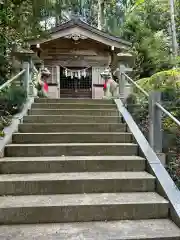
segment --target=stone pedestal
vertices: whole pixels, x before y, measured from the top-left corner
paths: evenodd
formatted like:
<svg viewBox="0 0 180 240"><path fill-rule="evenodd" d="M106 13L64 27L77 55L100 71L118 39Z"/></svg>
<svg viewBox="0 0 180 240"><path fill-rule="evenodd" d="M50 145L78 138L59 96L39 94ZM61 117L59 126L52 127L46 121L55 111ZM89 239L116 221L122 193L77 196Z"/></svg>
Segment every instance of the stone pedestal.
<svg viewBox="0 0 180 240"><path fill-rule="evenodd" d="M166 155L163 153L156 153L156 154L161 162L163 166L166 166Z"/></svg>

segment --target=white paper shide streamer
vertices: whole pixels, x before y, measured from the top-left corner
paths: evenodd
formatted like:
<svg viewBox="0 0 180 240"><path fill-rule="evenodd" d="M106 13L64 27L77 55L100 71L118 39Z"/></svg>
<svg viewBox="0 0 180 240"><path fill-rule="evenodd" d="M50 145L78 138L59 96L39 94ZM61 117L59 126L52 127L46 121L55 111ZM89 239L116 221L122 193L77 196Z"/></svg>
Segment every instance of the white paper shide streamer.
<svg viewBox="0 0 180 240"><path fill-rule="evenodd" d="M65 70L65 76L67 77L68 76L68 72L66 68Z"/></svg>
<svg viewBox="0 0 180 240"><path fill-rule="evenodd" d="M69 69L65 67L61 66L64 70L64 72L63 70L65 76L67 77L71 77L71 79L74 77L78 77L76 78L81 79L81 77L85 77L83 78L87 77L87 70L92 67L88 67L84 69L79 69L75 70Z"/></svg>

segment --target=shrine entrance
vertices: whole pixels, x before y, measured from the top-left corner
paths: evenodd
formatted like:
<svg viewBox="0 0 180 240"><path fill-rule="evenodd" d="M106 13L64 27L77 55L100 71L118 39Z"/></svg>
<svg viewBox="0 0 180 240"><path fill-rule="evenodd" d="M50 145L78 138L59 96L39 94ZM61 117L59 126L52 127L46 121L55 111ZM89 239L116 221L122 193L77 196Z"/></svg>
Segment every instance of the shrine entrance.
<svg viewBox="0 0 180 240"><path fill-rule="evenodd" d="M92 98L92 68L90 67L85 68L69 67L68 68L64 67L60 67L60 97L63 98Z"/></svg>
<svg viewBox="0 0 180 240"><path fill-rule="evenodd" d="M103 84L104 82L100 75L100 73L110 66L113 72L123 63L126 64L127 59L118 56L119 53L123 53L131 47L130 43L123 40L118 37L111 35L93 27L83 21L77 17L73 17L73 19L67 22L53 28L49 31L48 36L43 38L33 39L29 42L33 51L40 57L45 68L46 66L50 72L51 70L51 76L48 81L49 86L48 97L51 98L83 98L102 99L104 94L103 89Z"/></svg>

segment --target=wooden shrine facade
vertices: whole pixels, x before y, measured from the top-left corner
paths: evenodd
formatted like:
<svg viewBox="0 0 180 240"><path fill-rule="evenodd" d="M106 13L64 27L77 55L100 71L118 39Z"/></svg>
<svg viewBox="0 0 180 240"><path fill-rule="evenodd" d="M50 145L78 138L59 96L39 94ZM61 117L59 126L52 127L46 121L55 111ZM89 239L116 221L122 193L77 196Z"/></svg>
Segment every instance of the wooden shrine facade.
<svg viewBox="0 0 180 240"><path fill-rule="evenodd" d="M118 53L127 51L131 44L117 37L112 36L89 25L77 18L74 19L57 27L52 29L48 38L42 39L38 39L30 41L31 49L38 54L39 57L43 60L44 64L51 72L51 77L49 80L50 91L49 95L53 97L60 98L72 97L79 98L102 98L103 94L102 86L103 82L99 74L106 68L110 66L114 71L122 61L117 55Z"/></svg>

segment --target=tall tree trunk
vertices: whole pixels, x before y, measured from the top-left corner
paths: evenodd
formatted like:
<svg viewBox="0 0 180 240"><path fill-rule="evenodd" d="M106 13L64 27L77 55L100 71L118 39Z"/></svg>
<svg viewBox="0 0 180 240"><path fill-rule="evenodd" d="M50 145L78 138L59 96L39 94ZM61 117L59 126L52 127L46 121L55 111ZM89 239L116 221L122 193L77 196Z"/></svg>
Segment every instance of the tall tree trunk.
<svg viewBox="0 0 180 240"><path fill-rule="evenodd" d="M101 30L102 30L102 26L101 15L102 10L101 9L101 0L98 0L98 29Z"/></svg>
<svg viewBox="0 0 180 240"><path fill-rule="evenodd" d="M56 19L55 22L56 20L55 25L56 27L60 25L61 19L62 18L58 15L57 17L56 15Z"/></svg>
<svg viewBox="0 0 180 240"><path fill-rule="evenodd" d="M55 8L55 12L56 16L55 15L56 20L56 24L55 22L56 27L60 25L62 18L62 9L63 1L61 0L56 0Z"/></svg>
<svg viewBox="0 0 180 240"><path fill-rule="evenodd" d="M11 58L12 56L11 62L12 60L11 74L12 77L16 75L16 60L15 53L17 50L17 46L14 42L12 45Z"/></svg>
<svg viewBox="0 0 180 240"><path fill-rule="evenodd" d="M101 30L103 29L104 25L104 0L98 0L98 29Z"/></svg>

